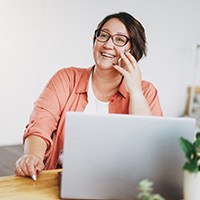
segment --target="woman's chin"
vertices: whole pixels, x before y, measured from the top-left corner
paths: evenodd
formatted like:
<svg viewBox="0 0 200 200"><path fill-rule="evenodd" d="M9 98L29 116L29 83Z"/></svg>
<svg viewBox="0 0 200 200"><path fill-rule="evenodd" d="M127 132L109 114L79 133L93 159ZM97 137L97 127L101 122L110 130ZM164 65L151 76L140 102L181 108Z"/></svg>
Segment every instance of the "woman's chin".
<svg viewBox="0 0 200 200"><path fill-rule="evenodd" d="M100 68L105 69L113 69L113 63L102 63L98 65Z"/></svg>

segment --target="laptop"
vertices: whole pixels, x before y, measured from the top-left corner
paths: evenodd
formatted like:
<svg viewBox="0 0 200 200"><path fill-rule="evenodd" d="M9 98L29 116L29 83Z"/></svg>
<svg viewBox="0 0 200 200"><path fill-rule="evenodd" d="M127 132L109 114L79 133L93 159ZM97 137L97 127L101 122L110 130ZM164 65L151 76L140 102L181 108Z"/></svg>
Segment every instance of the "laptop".
<svg viewBox="0 0 200 200"><path fill-rule="evenodd" d="M63 171L62 172L60 194L61 198L66 199L137 199L138 189L138 184L142 179L147 179L153 182L154 192L162 195L165 199L174 200L181 200L183 195L182 189L183 179L183 172L182 167L185 161L184 155L179 144L179 138L182 136L190 140L194 140L195 120L191 118L167 117L139 116L120 114L90 114L75 112L66 112Z"/></svg>

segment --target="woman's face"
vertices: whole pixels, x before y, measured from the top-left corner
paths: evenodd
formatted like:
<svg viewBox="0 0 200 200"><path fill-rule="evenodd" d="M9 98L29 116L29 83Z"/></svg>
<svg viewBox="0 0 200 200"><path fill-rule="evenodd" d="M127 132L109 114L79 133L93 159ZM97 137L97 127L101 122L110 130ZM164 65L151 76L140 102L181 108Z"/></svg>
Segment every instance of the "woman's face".
<svg viewBox="0 0 200 200"><path fill-rule="evenodd" d="M112 68L113 64L113 63L117 64L119 59L120 59L120 53L129 50L131 46L129 40L125 45L125 46L120 47L114 44L111 38L111 36L107 42L101 42L96 39L94 44L93 53L94 59L96 66L101 68L108 69ZM112 18L105 23L101 30L104 31L112 36L116 34L122 35L127 37L128 39L129 37L129 35L127 30L125 26L120 20L116 18Z"/></svg>

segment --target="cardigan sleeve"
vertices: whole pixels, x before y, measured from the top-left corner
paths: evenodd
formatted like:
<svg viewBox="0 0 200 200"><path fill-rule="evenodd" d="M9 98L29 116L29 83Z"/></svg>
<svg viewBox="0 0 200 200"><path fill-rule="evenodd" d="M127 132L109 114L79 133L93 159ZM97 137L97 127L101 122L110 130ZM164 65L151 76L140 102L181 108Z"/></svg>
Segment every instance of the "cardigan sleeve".
<svg viewBox="0 0 200 200"><path fill-rule="evenodd" d="M68 76L65 69L61 69L51 78L41 94L40 95L36 102L34 103L34 107L32 112L30 116L28 125L26 127L23 138L23 143L27 137L31 135L35 135L41 137L46 142L47 146L47 151L45 155L45 159L48 156L51 151L53 142L52 139L52 134L57 128L58 123L64 106L67 98L70 93L70 76Z"/></svg>
<svg viewBox="0 0 200 200"><path fill-rule="evenodd" d="M151 110L152 114L152 115L157 116L163 116L162 108L161 107L159 98L157 89L156 89L152 83L145 81L143 81L142 85L143 91L145 98L146 98Z"/></svg>

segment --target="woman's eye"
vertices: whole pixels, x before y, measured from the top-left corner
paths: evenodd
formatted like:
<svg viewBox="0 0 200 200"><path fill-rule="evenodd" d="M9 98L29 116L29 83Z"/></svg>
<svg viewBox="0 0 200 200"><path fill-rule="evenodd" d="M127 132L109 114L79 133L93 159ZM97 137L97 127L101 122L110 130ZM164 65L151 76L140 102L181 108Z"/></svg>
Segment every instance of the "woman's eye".
<svg viewBox="0 0 200 200"><path fill-rule="evenodd" d="M117 40L119 42L125 42L124 38L118 37Z"/></svg>
<svg viewBox="0 0 200 200"><path fill-rule="evenodd" d="M105 34L100 34L99 38L100 37L102 38L106 38L109 37Z"/></svg>

